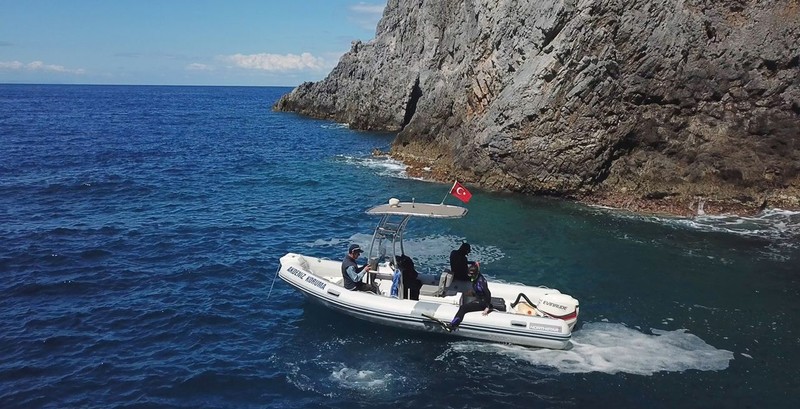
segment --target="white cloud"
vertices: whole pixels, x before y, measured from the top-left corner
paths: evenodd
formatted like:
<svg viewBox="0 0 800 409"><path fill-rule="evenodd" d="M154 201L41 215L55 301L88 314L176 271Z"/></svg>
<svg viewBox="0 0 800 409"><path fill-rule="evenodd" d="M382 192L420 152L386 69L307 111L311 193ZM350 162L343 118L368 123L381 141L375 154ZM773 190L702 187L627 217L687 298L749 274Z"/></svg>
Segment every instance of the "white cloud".
<svg viewBox="0 0 800 409"><path fill-rule="evenodd" d="M0 61L0 69L7 70L20 70L24 68L24 64L18 61L12 61L8 62Z"/></svg>
<svg viewBox="0 0 800 409"><path fill-rule="evenodd" d="M41 61L34 61L26 64L19 61L0 61L0 70L21 71L40 71L49 72L64 73L80 75L85 73L85 69L69 69L60 65L46 64Z"/></svg>
<svg viewBox="0 0 800 409"><path fill-rule="evenodd" d="M383 11L385 7L385 3L377 4L370 4L362 2L357 4L350 7L351 10L357 13L364 14L381 16Z"/></svg>
<svg viewBox="0 0 800 409"><path fill-rule="evenodd" d="M348 7L353 14L351 20L358 24L360 27L371 30L375 29L383 13L385 6L385 2L376 4L360 2L361 3Z"/></svg>
<svg viewBox="0 0 800 409"><path fill-rule="evenodd" d="M185 67L186 70L193 71L213 71L214 69L215 68L206 64L198 63L191 63Z"/></svg>
<svg viewBox="0 0 800 409"><path fill-rule="evenodd" d="M309 53L303 53L299 55L293 54L282 55L265 53L249 54L251 55L237 54L220 57L224 61L231 63L236 67L240 68L273 72L285 72L311 70L325 70L330 68L327 63L323 58L316 57Z"/></svg>

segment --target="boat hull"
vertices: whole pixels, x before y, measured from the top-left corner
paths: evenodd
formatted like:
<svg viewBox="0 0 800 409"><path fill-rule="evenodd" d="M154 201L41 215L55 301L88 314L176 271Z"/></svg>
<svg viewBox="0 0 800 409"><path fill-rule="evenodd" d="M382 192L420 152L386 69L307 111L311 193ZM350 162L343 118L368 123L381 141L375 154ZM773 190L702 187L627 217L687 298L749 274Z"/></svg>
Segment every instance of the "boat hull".
<svg viewBox="0 0 800 409"><path fill-rule="evenodd" d="M571 330L569 323L559 319L526 315L512 312L495 311L485 316L479 313L468 313L456 332L447 332L438 322L424 316L430 316L442 321L449 322L458 310L461 295L449 297L423 297L419 300L408 300L344 289L340 284L341 278L340 262L321 259L290 253L281 258L280 278L302 293L310 300L333 310L355 318L384 325L413 330L449 334L453 336L486 341L554 349L564 349L570 346ZM391 271L388 266L380 266L376 275L382 293L389 294ZM541 290L536 287L517 286L521 290Z"/></svg>

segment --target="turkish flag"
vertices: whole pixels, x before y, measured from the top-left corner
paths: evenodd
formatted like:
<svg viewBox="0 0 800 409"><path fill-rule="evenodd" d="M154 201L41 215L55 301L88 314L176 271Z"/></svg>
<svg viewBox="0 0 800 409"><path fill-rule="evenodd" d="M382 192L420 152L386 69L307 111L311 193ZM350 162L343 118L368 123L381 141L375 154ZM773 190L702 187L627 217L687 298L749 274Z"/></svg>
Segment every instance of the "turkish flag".
<svg viewBox="0 0 800 409"><path fill-rule="evenodd" d="M468 203L472 196L471 192L462 185L457 181L456 181L450 191L450 193L457 198L465 203Z"/></svg>

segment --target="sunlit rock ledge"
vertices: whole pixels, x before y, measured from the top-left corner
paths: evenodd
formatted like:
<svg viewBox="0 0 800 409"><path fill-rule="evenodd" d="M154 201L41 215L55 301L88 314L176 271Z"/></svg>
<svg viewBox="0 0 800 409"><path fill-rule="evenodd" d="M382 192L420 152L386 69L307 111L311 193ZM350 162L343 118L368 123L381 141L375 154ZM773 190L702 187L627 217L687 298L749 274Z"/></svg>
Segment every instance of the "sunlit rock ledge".
<svg viewBox="0 0 800 409"><path fill-rule="evenodd" d="M800 6L796 1L719 1L677 0L557 1L515 2L449 0L433 2L389 0L373 41L366 43L356 41L324 81L301 84L277 103L274 108L347 123L355 129L399 132L390 151L393 156L428 172L434 180L456 178L488 190L550 195L636 210L683 214L702 205L706 213L752 213L769 206L800 210Z"/></svg>

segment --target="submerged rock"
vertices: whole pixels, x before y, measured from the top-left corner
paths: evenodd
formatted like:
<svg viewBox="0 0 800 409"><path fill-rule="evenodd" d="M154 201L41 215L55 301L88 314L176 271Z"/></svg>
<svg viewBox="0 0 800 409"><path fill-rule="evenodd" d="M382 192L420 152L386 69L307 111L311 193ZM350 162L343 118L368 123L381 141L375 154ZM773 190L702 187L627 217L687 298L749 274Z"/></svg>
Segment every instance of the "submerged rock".
<svg viewBox="0 0 800 409"><path fill-rule="evenodd" d="M448 0L432 2L389 0L373 41L356 42L324 81L302 84L279 101L274 108L348 123L354 129L398 131L391 153L397 158L432 167L440 177L458 177L488 189L554 195L610 204L641 203L643 208L689 209L704 199L706 213L725 206L756 210L766 206L800 208L800 4L795 0L600 0L596 1L554 0L527 2Z"/></svg>

